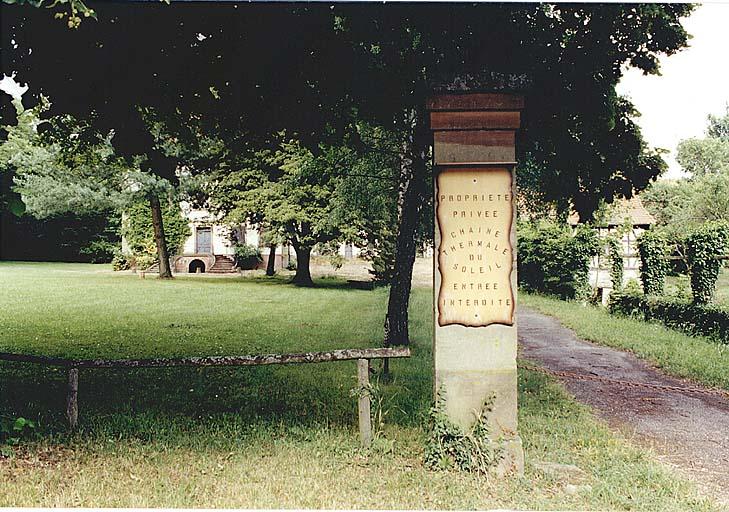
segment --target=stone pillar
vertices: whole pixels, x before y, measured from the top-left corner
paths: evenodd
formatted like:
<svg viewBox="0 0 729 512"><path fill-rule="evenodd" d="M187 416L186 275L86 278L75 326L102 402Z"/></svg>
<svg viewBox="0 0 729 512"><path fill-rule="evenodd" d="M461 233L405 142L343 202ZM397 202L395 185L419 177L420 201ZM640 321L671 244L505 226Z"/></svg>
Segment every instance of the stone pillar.
<svg viewBox="0 0 729 512"><path fill-rule="evenodd" d="M517 431L517 330L515 318L516 281L516 211L514 197L515 137L524 103L520 95L498 93L435 94L429 101L430 123L434 138L433 150L436 200L434 275L435 335L434 339L435 391L444 395L448 415L465 429L473 424L476 412L492 396L494 409L490 416L493 435L504 442L507 455L501 470L523 471L523 451Z"/></svg>

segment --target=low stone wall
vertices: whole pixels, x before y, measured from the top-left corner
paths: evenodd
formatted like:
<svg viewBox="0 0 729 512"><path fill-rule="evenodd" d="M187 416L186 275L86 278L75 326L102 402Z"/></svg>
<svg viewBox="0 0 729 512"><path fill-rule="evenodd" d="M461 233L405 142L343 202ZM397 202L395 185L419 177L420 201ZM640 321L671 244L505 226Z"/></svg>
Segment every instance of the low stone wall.
<svg viewBox="0 0 729 512"><path fill-rule="evenodd" d="M198 254L194 255L189 255L177 256L173 261L172 267L174 272L179 273L189 273L190 264L195 260L201 261L204 265L204 272L208 272L215 262L215 256L211 254Z"/></svg>

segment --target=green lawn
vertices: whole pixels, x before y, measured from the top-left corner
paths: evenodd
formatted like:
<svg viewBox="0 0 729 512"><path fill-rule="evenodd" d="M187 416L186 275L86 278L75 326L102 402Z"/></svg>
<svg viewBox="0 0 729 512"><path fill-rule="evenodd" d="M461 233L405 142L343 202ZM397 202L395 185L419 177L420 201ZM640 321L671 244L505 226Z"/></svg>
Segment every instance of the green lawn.
<svg viewBox="0 0 729 512"><path fill-rule="evenodd" d="M520 422L527 460L526 476L506 479L451 472L430 472L423 467L424 423L432 389L431 324L431 289L415 288L411 308L413 358L392 362L394 382L381 385L386 424L371 450L360 450L356 430L356 405L349 392L355 385L355 363L245 368L85 370L80 375L80 433L68 436L62 419L64 375L57 370L16 363L0 363L0 412L40 419L40 438L21 447L12 458L0 459L0 506L343 508L505 508L647 510L715 510L711 504L697 498L692 488L651 459L649 454L613 434L553 382L529 371L520 374ZM302 351L376 345L380 339L387 292L351 290L335 280L320 280L314 290L295 288L278 279L180 278L167 282L110 273L105 265L0 263L0 350L74 357L128 357ZM576 464L586 472L578 479L543 474L533 466L538 460Z"/></svg>
<svg viewBox="0 0 729 512"><path fill-rule="evenodd" d="M716 292L714 297L714 301L721 306L729 308L729 268L722 268L716 284ZM690 297L690 282L688 276L668 276L666 279L666 292L670 294L674 293L678 290L684 290Z"/></svg>
<svg viewBox="0 0 729 512"><path fill-rule="evenodd" d="M690 336L668 328L656 322L647 322L637 319L610 315L604 307L589 306L545 296L521 293L520 303L541 312L556 317L564 325L575 331L579 337L601 344L629 351L674 375L694 380L712 387L729 389L729 346L698 336Z"/></svg>

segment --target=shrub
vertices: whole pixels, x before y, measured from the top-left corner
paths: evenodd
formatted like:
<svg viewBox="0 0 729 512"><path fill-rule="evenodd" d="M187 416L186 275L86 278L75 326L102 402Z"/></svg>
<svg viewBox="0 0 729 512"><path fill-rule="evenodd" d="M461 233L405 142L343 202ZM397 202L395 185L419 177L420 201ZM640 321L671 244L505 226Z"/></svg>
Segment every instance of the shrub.
<svg viewBox="0 0 729 512"><path fill-rule="evenodd" d="M698 304L709 304L713 297L721 265L716 256L724 254L729 238L729 224L723 223L708 223L695 230L686 237L686 247L692 293L694 302Z"/></svg>
<svg viewBox="0 0 729 512"><path fill-rule="evenodd" d="M116 271L129 270L132 266L128 257L124 254L119 251L114 256L111 262L113 270Z"/></svg>
<svg viewBox="0 0 729 512"><path fill-rule="evenodd" d="M250 270L254 268L263 261L261 253L259 248L255 246L246 244L235 245L235 252L236 266L241 269L246 270Z"/></svg>
<svg viewBox="0 0 729 512"><path fill-rule="evenodd" d="M646 320L658 320L667 326L684 332L688 334L705 336L724 343L729 343L729 311L716 306L694 303L676 298L669 299L656 297L647 297L639 293L631 292L611 293L609 307L610 313L636 317Z"/></svg>
<svg viewBox="0 0 729 512"><path fill-rule="evenodd" d="M329 256L329 262L334 269L337 270L341 269L346 262L346 258L337 253L338 254L333 254Z"/></svg>
<svg viewBox="0 0 729 512"><path fill-rule="evenodd" d="M0 456L8 457L12 455L13 451L12 447L20 444L21 440L29 438L35 433L37 425L31 420L21 417L15 418L3 415L0 418Z"/></svg>
<svg viewBox="0 0 729 512"><path fill-rule="evenodd" d="M638 240L638 249L641 261L640 275L645 295L662 295L664 291L665 279L668 269L668 244L666 238L661 232L655 231L645 231Z"/></svg>
<svg viewBox="0 0 729 512"><path fill-rule="evenodd" d="M502 459L504 454L503 447L492 439L486 415L492 411L493 403L493 397L486 401L481 411L476 414L476 421L469 432L465 432L462 428L452 422L445 412L445 401L442 391L437 396L436 403L429 412L430 426L430 433L425 449L425 466L432 470L442 470L457 469L463 471L485 474L492 470Z"/></svg>
<svg viewBox="0 0 729 512"><path fill-rule="evenodd" d="M90 242L84 247L80 249L80 254L87 256L91 263L107 263L113 260L119 244L115 241L111 241L103 239L97 239Z"/></svg>
<svg viewBox="0 0 729 512"><path fill-rule="evenodd" d="M590 258L598 254L600 246L598 237L594 230L583 224L573 232L568 226L549 222L543 222L538 224L528 223L520 223L518 227L518 274L519 284L525 289L554 295L567 299L585 299L589 294L589 285L588 281Z"/></svg>

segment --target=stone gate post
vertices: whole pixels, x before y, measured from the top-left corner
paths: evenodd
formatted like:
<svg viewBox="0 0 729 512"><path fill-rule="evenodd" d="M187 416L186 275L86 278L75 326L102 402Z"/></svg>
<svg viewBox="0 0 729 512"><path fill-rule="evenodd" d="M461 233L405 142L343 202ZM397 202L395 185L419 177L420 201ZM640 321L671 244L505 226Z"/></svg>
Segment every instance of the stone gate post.
<svg viewBox="0 0 729 512"><path fill-rule="evenodd" d="M523 471L523 450L517 430L517 331L515 315L516 288L515 179L515 137L524 103L523 97L515 94L470 92L433 95L428 102L433 140L435 206L434 305L435 336L434 341L435 391L443 394L448 415L460 426L469 427L486 401L493 397L492 432L505 443L507 455L501 470Z"/></svg>

